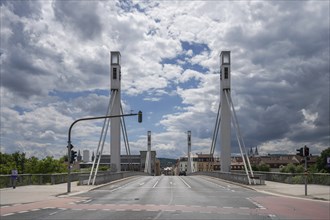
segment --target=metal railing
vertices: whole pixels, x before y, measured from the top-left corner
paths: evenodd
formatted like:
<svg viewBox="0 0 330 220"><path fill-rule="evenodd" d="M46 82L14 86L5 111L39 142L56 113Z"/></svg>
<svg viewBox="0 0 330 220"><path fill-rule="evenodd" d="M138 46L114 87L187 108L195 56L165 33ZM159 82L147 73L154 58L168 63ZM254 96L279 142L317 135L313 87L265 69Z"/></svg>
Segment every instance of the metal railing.
<svg viewBox="0 0 330 220"><path fill-rule="evenodd" d="M266 181L271 181L284 183L293 184L304 184L304 178L305 174L303 173L291 173L271 172L261 172L259 171L254 173L257 174L264 175ZM308 184L309 184L330 185L330 174L328 173L308 173L307 176L307 180Z"/></svg>
<svg viewBox="0 0 330 220"><path fill-rule="evenodd" d="M132 172L129 171L125 172L117 172L119 173L108 172L98 173L96 178L95 181L95 185L98 185L111 182L119 179L126 178L131 176L144 175L148 175L147 173L141 172ZM83 174L79 175L79 185L88 185L89 173L87 174Z"/></svg>
<svg viewBox="0 0 330 220"><path fill-rule="evenodd" d="M249 180L246 174L241 173L223 172L215 171L213 172L196 172L189 174L192 175L203 175L210 176L226 180L239 183L246 184L248 185L249 184ZM255 174L253 178L256 181L252 181L253 184L255 182L256 185L264 185L265 183L265 179L264 175L259 174Z"/></svg>
<svg viewBox="0 0 330 220"><path fill-rule="evenodd" d="M52 185L57 184L66 183L68 179L68 173L61 173L59 174L19 174L16 182L16 186L35 185L48 185L46 184ZM142 172L121 172L117 173L105 172L99 172L96 179L96 185L109 182L123 178L136 175L147 175ZM71 173L71 181L79 181L79 184L85 184L85 180L88 180L89 172L83 173ZM9 175L0 175L0 188L13 187L13 178Z"/></svg>
<svg viewBox="0 0 330 220"><path fill-rule="evenodd" d="M64 183L67 181L67 176L69 176L65 173L62 173L58 174L19 174L17 178L16 185L16 186L33 185L40 185L51 184L49 185ZM13 178L11 178L11 175L0 175L0 188L11 187L13 183ZM71 181L78 181L79 179L79 175L83 174L81 173L72 173Z"/></svg>

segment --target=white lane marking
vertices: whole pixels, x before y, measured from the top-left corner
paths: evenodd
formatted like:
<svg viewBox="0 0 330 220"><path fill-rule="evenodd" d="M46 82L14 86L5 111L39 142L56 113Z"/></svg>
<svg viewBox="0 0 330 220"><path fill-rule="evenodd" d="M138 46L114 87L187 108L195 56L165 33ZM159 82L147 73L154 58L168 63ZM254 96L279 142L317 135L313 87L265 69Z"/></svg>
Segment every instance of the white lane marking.
<svg viewBox="0 0 330 220"><path fill-rule="evenodd" d="M159 180L157 180L155 184L154 184L152 188L155 188L159 182Z"/></svg>
<svg viewBox="0 0 330 220"><path fill-rule="evenodd" d="M254 201L250 198L246 198L246 199L255 205L260 209L267 209L265 207L258 203Z"/></svg>
<svg viewBox="0 0 330 220"><path fill-rule="evenodd" d="M39 211L41 209L31 209L33 210L29 210L32 211Z"/></svg>
<svg viewBox="0 0 330 220"><path fill-rule="evenodd" d="M182 182L189 188L191 188L191 186L181 177L179 177Z"/></svg>
<svg viewBox="0 0 330 220"><path fill-rule="evenodd" d="M58 211L51 213L48 215L50 216L54 215L58 213Z"/></svg>
<svg viewBox="0 0 330 220"><path fill-rule="evenodd" d="M145 184L145 182L143 182L138 185L141 186Z"/></svg>
<svg viewBox="0 0 330 220"><path fill-rule="evenodd" d="M20 211L17 213L21 213L20 214L22 213L26 213L30 211Z"/></svg>
<svg viewBox="0 0 330 220"><path fill-rule="evenodd" d="M222 207L225 209L232 209L234 207Z"/></svg>
<svg viewBox="0 0 330 220"><path fill-rule="evenodd" d="M46 207L42 208L43 210L46 209L55 209L55 207Z"/></svg>
<svg viewBox="0 0 330 220"><path fill-rule="evenodd" d="M3 216L8 216L16 214L14 213L9 213L2 215Z"/></svg>
<svg viewBox="0 0 330 220"><path fill-rule="evenodd" d="M272 219L278 218L277 217L277 216L273 214L269 214L268 216Z"/></svg>

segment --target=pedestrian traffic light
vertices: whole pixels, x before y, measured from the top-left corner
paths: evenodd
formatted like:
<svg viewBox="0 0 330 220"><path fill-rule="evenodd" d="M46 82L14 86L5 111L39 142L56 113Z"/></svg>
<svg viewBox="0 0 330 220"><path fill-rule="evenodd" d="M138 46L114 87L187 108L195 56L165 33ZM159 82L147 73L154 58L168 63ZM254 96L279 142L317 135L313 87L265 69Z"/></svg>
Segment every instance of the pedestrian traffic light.
<svg viewBox="0 0 330 220"><path fill-rule="evenodd" d="M71 164L75 162L74 161L76 160L77 155L77 151L75 151L71 150L71 155L70 162Z"/></svg>
<svg viewBox="0 0 330 220"><path fill-rule="evenodd" d="M295 155L304 156L304 153L303 148L302 148L295 150L299 152Z"/></svg>
<svg viewBox="0 0 330 220"><path fill-rule="evenodd" d="M309 149L305 144L304 149L304 156L307 157L309 156Z"/></svg>
<svg viewBox="0 0 330 220"><path fill-rule="evenodd" d="M142 121L142 111L139 111L138 114L138 122L141 123Z"/></svg>

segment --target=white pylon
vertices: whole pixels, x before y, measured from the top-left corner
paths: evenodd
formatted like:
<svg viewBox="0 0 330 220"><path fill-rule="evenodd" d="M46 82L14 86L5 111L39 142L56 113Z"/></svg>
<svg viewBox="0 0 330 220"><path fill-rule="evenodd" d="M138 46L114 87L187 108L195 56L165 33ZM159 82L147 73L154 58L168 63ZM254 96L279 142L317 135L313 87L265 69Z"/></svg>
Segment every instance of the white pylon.
<svg viewBox="0 0 330 220"><path fill-rule="evenodd" d="M121 57L120 52L116 51L112 51L110 60L111 68L111 73L110 77L112 94L115 94L114 103L111 110L111 115L120 115L121 113L121 67L120 63ZM111 171L116 172L121 172L121 163L120 159L121 159L120 155L121 151L121 120L119 116L115 118L111 118L110 125L110 141L111 167Z"/></svg>
<svg viewBox="0 0 330 220"><path fill-rule="evenodd" d="M220 142L221 146L220 163L222 172L230 172L231 164L231 114L230 107L227 100L226 96L226 92L230 94L230 88L231 90L230 81L230 77L231 79L230 72L230 51L222 51L220 55L220 78L221 102L220 115L221 119L220 128Z"/></svg>

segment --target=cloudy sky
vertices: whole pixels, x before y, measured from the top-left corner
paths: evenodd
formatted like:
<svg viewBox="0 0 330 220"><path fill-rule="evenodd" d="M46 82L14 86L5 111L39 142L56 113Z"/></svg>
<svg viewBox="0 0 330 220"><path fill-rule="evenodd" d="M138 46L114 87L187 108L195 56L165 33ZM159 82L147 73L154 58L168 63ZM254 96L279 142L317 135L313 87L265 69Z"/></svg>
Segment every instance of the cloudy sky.
<svg viewBox="0 0 330 220"><path fill-rule="evenodd" d="M209 153L220 95L219 55L222 50L230 50L232 57L232 98L247 149L256 146L261 154L296 153L296 149L308 145L312 154L317 154L329 146L329 28L329 1L132 1L17 1L2 0L1 5L1 152L25 151L30 156L43 157L49 155L60 157L66 153L68 127L74 120L82 117L105 115L110 95L109 59L110 51L120 51L122 58L122 101L125 113L143 111L143 123L139 124L136 117L125 118L132 153L147 149L147 131L152 131L152 147L159 157L179 158L187 153L187 131L192 130L192 152ZM79 150L96 150L102 127L102 121L78 123L73 129L72 138L73 145ZM233 130L232 153L239 153ZM219 155L220 147L219 142L215 150ZM107 140L106 152L109 152L109 140Z"/></svg>

